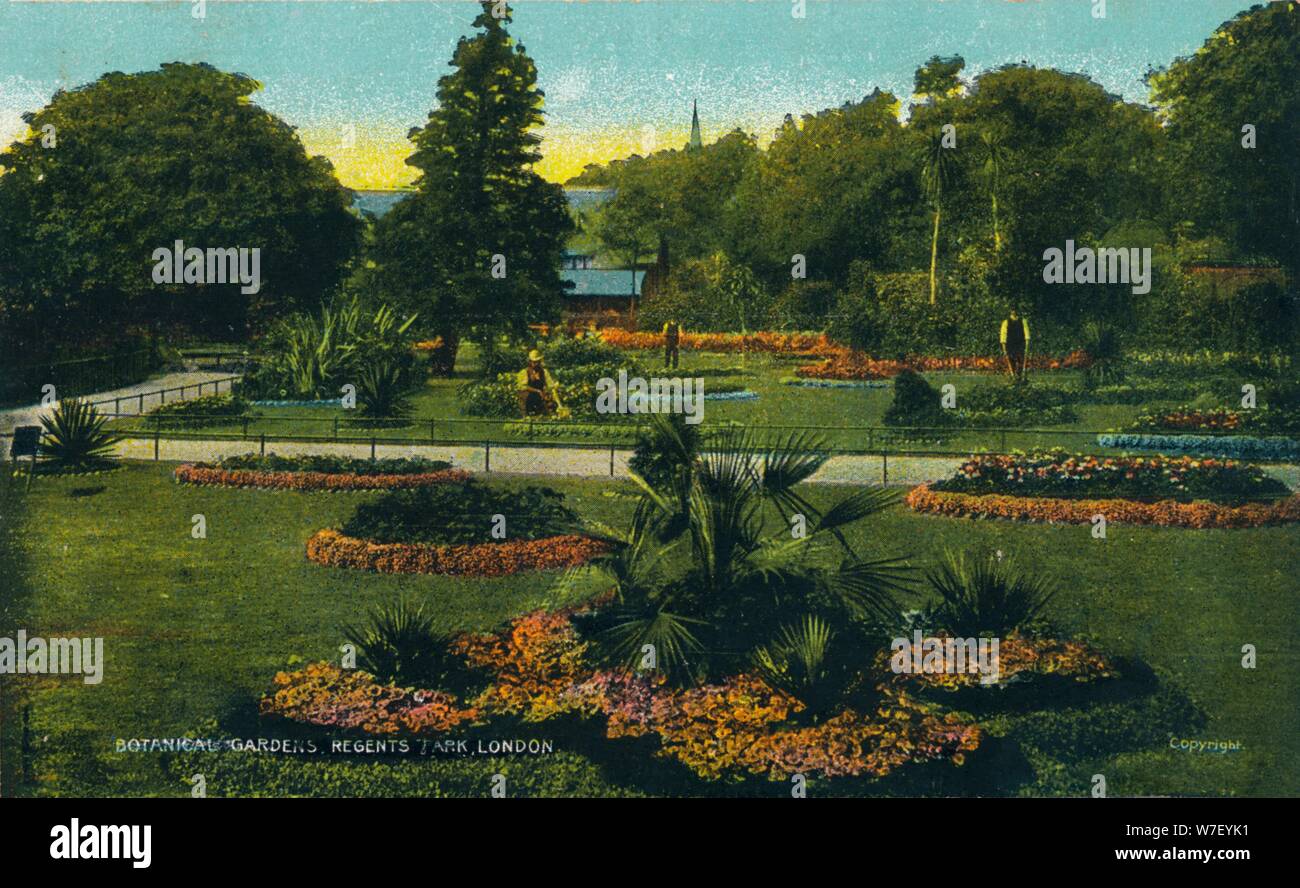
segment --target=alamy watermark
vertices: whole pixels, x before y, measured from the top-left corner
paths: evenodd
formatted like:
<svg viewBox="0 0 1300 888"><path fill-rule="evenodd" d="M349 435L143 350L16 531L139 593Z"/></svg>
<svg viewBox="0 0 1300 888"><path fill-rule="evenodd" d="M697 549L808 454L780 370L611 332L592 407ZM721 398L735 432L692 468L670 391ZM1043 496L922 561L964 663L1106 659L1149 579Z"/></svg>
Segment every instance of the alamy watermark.
<svg viewBox="0 0 1300 888"><path fill-rule="evenodd" d="M1067 240L1064 251L1057 247L1050 247L1042 253L1046 264L1043 271L1043 281L1050 284L1131 284L1133 293L1139 295L1149 293L1151 286L1151 248L1076 248L1074 240Z"/></svg>
<svg viewBox="0 0 1300 888"><path fill-rule="evenodd" d="M925 637L920 630L915 630L912 638L898 637L891 641L891 670L897 674L979 674L981 684L996 684L1000 679L999 638L982 638Z"/></svg>
<svg viewBox="0 0 1300 888"><path fill-rule="evenodd" d="M81 674L86 685L98 685L103 679L103 638L45 638L27 635L26 630L18 630L16 638L0 637L0 674Z"/></svg>
<svg viewBox="0 0 1300 888"><path fill-rule="evenodd" d="M671 378L653 377L648 380L641 377L629 377L626 370L620 370L618 380L606 376L597 381L595 410L600 414L619 413L635 414L650 413L679 413L684 415L686 424L696 424L703 421L704 394L704 378Z"/></svg>
<svg viewBox="0 0 1300 888"><path fill-rule="evenodd" d="M229 247L215 248L186 247L178 238L172 247L158 247L151 256L155 264L152 275L154 282L160 284L218 284L237 283L241 285L241 294L250 295L258 293L261 287L260 268L260 248Z"/></svg>

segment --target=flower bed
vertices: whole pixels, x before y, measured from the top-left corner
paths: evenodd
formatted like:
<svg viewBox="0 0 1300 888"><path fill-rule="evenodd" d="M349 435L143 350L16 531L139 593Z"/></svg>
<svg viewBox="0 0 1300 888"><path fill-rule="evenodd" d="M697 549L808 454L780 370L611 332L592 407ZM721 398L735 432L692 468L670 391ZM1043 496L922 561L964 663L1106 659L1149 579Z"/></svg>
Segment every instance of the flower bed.
<svg viewBox="0 0 1300 888"><path fill-rule="evenodd" d="M887 380L851 380L791 377L787 376L780 379L781 384L801 387L843 389L862 388L888 388L892 383Z"/></svg>
<svg viewBox="0 0 1300 888"><path fill-rule="evenodd" d="M679 348L686 350L717 352L738 352L786 354L829 354L843 349L822 334L757 332L748 334L726 333L696 333L684 332L679 339ZM627 331L620 328L609 327L600 331L603 341L618 348L629 349L663 349L665 337L660 333Z"/></svg>
<svg viewBox="0 0 1300 888"><path fill-rule="evenodd" d="M332 399L302 400L255 400L250 403L256 406L303 408L321 407L328 408L342 408L342 398L334 398Z"/></svg>
<svg viewBox="0 0 1300 888"><path fill-rule="evenodd" d="M259 712L263 717L325 728L384 735L399 734L420 736L445 732L476 720L480 714L472 707L462 707L454 695L438 691L399 688L381 684L363 671L342 669L330 663L318 662L292 673L276 673L273 690L259 701Z"/></svg>
<svg viewBox="0 0 1300 888"><path fill-rule="evenodd" d="M1300 497L1295 496L1269 503L1249 503L1234 506L1205 502L1181 502L1166 500L1152 503L1122 499L1071 499L1033 496L981 495L937 491L928 484L922 484L911 490L905 498L906 504L915 511L952 517L987 518L1054 523L1090 524L1095 515L1103 515L1108 522L1144 525L1193 528L1242 528L1266 526L1300 521Z"/></svg>
<svg viewBox="0 0 1300 888"><path fill-rule="evenodd" d="M1005 683L1015 675L1059 676L1080 683L1115 677L1118 673L1108 658L1083 642L1066 640L1010 636L1000 640L998 655L999 683ZM894 673L892 680L899 687L917 686L951 691L980 685L984 677L976 672L953 671L947 671ZM878 654L877 666L882 672L887 670L892 653L886 651ZM912 662L921 662L924 652L913 644Z"/></svg>
<svg viewBox="0 0 1300 888"><path fill-rule="evenodd" d="M1208 499L1239 501L1260 500L1287 495L1288 488L1256 467L1231 461L1185 457L1103 457L1066 454L1059 450L1040 454L980 455L972 457L960 466L953 477L933 484L934 491L970 494L1009 494L1019 497L1091 497L1133 499L1171 499L1181 501Z"/></svg>
<svg viewBox="0 0 1300 888"><path fill-rule="evenodd" d="M1100 434L1097 439L1098 446L1126 450L1143 450L1167 453L1192 453L1224 458L1253 459L1272 461L1292 460L1300 458L1300 441L1287 438L1265 438L1236 435L1215 436L1203 435L1173 435L1130 433Z"/></svg>
<svg viewBox="0 0 1300 888"><path fill-rule="evenodd" d="M200 428L225 423L248 416L256 416L249 411L250 403L239 396L226 394L205 396L162 404L147 413L149 427L173 429Z"/></svg>
<svg viewBox="0 0 1300 888"><path fill-rule="evenodd" d="M957 765L982 741L982 729L963 717L917 701L898 689L886 691L874 711L845 710L815 726L792 721L804 705L752 675L739 675L723 683L680 690L666 688L662 679L594 669L586 660L587 645L578 635L567 612L536 612L515 619L504 632L486 635L462 634L449 647L472 670L489 678L490 684L476 699L462 703L443 692L402 690L380 684L365 673L346 673L324 662L290 674L277 674L274 688L259 704L262 715L319 727L385 734L430 734L503 715L538 723L564 714L603 719L605 738L654 737L660 742L655 755L678 762L706 781L761 776L784 781L793 773L824 776L883 776L909 762L944 760Z"/></svg>
<svg viewBox="0 0 1300 888"><path fill-rule="evenodd" d="M1233 431L1241 429L1244 417L1238 412L1224 409L1206 410L1181 408L1154 414L1142 414L1132 426L1136 430L1175 431Z"/></svg>
<svg viewBox="0 0 1300 888"><path fill-rule="evenodd" d="M961 356L945 357L911 356L904 360L878 360L862 352L841 348L833 352L822 362L797 368L795 372L798 377L820 379L857 380L883 379L895 376L904 369L925 372L942 370L1002 372L1006 369L1005 359L986 356ZM1031 356L1027 364L1031 370L1083 369L1092 362L1084 352L1076 351L1064 357L1042 356Z"/></svg>
<svg viewBox="0 0 1300 888"><path fill-rule="evenodd" d="M581 565L607 550L606 544L592 538L575 535L561 535L532 540L511 540L489 543L445 545L429 543L379 543L347 536L337 531L327 529L319 532L308 540L306 549L308 560L326 566L367 570L383 573L441 574L483 578L507 576L526 571L559 569Z"/></svg>
<svg viewBox="0 0 1300 888"><path fill-rule="evenodd" d="M368 460L323 456L283 457L272 454L264 456L249 455L225 458L216 464L197 463L180 465L173 473L176 482L196 485L277 490L328 491L389 490L416 488L466 481L471 476L467 471L451 468L448 462L417 459Z"/></svg>

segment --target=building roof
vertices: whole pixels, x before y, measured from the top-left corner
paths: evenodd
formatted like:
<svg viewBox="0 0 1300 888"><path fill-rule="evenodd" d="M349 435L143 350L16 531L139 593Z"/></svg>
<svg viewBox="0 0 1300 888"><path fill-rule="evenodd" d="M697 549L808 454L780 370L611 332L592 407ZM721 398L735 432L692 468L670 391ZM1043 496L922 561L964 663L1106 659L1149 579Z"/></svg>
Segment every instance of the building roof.
<svg viewBox="0 0 1300 888"><path fill-rule="evenodd" d="M605 269L563 269L560 273L562 281L574 283L573 289L566 288L565 295L576 298L619 297L640 296L646 272L640 271Z"/></svg>

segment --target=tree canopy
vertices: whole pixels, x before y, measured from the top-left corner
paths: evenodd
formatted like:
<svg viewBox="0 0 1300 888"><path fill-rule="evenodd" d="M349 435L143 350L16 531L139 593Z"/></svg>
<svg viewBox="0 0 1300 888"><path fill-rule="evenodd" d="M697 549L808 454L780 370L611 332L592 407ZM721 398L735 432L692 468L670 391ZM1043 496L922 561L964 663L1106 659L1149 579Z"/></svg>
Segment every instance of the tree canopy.
<svg viewBox="0 0 1300 888"><path fill-rule="evenodd" d="M18 351L40 354L53 339L113 338L129 325L171 324L213 336L239 337L266 317L317 303L337 284L358 245L360 224L327 159L308 156L292 127L249 100L261 85L251 78L199 64L168 63L159 70L132 74L110 73L79 89L58 92L43 109L23 115L30 131L0 157L0 297L5 328ZM256 294L241 294L239 284L155 284L152 252L179 240L189 247L259 249L262 286Z"/></svg>

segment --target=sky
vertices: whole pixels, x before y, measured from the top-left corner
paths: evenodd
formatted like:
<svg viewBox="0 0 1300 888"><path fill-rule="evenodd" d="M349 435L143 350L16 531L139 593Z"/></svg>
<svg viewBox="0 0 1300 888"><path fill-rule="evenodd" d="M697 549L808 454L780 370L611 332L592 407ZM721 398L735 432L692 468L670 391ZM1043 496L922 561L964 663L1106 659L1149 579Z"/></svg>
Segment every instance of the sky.
<svg viewBox="0 0 1300 888"><path fill-rule="evenodd" d="M546 99L540 174L562 182L590 163L681 145L688 140L692 100L697 100L706 144L738 126L766 141L787 112L799 116L861 98L877 86L907 100L915 69L932 55L961 54L968 74L1019 62L1083 73L1128 100L1146 101L1145 73L1195 50L1218 25L1253 4L1248 0L807 0L804 18L795 18L796 0L524 0L514 3L511 30L536 62ZM26 130L19 114L43 106L57 89L84 85L107 71L148 71L167 61L203 62L252 76L264 85L253 100L296 127L309 152L329 156L345 186L390 189L410 183L408 130L424 123L458 38L469 33L478 7L469 0L352 3L333 0L207 1L203 18L195 18L193 2L117 0L0 0L0 144L7 144Z"/></svg>

